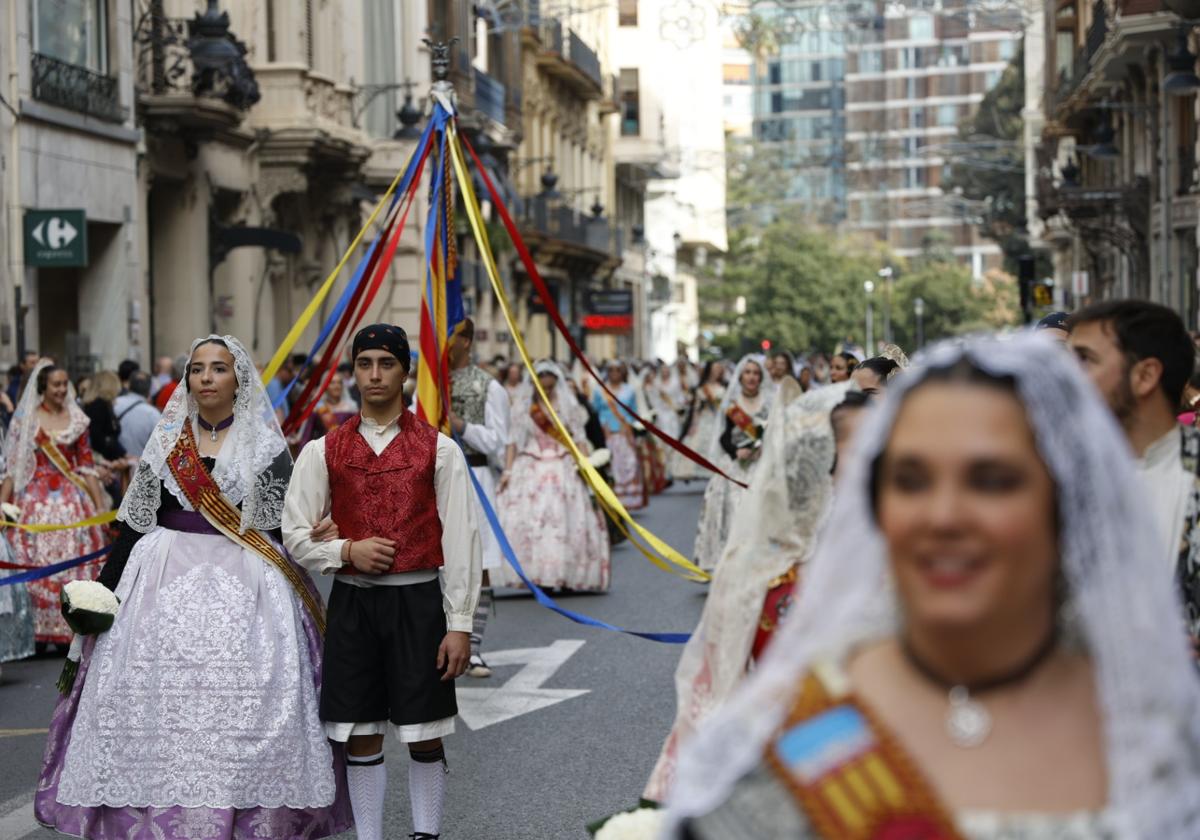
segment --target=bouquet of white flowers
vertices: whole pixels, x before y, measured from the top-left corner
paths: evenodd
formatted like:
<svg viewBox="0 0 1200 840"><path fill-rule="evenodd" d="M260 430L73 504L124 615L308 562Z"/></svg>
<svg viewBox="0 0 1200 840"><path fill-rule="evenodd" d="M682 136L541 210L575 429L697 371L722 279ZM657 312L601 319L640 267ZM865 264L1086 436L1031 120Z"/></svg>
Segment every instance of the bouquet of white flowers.
<svg viewBox="0 0 1200 840"><path fill-rule="evenodd" d="M589 461L592 467L598 470L609 464L611 460L611 452L606 448L598 448L589 455Z"/></svg>
<svg viewBox="0 0 1200 840"><path fill-rule="evenodd" d="M119 599L106 587L97 581L75 580L64 585L61 592L61 611L67 623L75 634L57 685L62 694L67 695L73 686L82 652L82 637L106 632L112 628L119 605Z"/></svg>
<svg viewBox="0 0 1200 840"><path fill-rule="evenodd" d="M656 840L662 828L663 813L655 808L640 808L633 811L617 814L607 820L594 835L595 840Z"/></svg>

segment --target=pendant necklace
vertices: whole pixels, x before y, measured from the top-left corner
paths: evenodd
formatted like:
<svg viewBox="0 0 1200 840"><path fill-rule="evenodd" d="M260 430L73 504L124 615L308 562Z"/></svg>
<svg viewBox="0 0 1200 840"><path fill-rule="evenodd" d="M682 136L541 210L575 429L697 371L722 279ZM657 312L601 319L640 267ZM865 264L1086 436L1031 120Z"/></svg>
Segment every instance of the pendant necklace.
<svg viewBox="0 0 1200 840"><path fill-rule="evenodd" d="M234 421L234 416L232 415L215 425L210 424L202 416L197 416L198 423L202 429L210 432L210 438L213 443L217 442L218 438L218 432L230 427Z"/></svg>
<svg viewBox="0 0 1200 840"><path fill-rule="evenodd" d="M1050 633L1046 640L1028 659L1006 674L974 683L958 683L942 678L915 653L906 639L901 641L902 652L912 667L924 678L947 692L948 707L944 724L947 735L955 745L964 748L973 748L982 745L991 733L993 725L991 715L983 704L974 699L975 695L1023 681L1048 659L1057 647L1057 630Z"/></svg>

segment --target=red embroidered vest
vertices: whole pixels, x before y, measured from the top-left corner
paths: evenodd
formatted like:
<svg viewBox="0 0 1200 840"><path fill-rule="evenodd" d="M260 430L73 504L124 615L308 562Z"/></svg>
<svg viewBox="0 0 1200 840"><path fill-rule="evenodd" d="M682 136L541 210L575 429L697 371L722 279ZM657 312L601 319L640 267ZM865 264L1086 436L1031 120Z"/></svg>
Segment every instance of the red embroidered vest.
<svg viewBox="0 0 1200 840"><path fill-rule="evenodd" d="M439 433L407 410L400 419L399 433L378 456L359 432L361 418L357 414L325 437L325 454L332 498L331 513L342 538L358 540L379 536L396 542L394 561L388 573L438 569L443 565L441 520L438 513L434 480ZM358 571L348 565L340 574L354 574Z"/></svg>

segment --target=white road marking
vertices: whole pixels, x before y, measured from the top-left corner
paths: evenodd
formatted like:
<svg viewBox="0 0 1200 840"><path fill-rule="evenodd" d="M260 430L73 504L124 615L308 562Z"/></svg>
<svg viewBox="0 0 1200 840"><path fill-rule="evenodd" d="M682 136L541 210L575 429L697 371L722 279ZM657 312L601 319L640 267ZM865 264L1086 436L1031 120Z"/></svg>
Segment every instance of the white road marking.
<svg viewBox="0 0 1200 840"><path fill-rule="evenodd" d="M0 840L18 840L36 832L40 827L37 823L34 816L34 804L31 797L22 805L0 816Z"/></svg>
<svg viewBox="0 0 1200 840"><path fill-rule="evenodd" d="M460 718L474 731L584 695L590 691L583 689L552 689L540 688L568 659L584 645L584 640L559 640L546 647L517 649L488 653L486 658L490 666L524 664L523 668L503 684L495 688L467 687L460 681L456 690Z"/></svg>

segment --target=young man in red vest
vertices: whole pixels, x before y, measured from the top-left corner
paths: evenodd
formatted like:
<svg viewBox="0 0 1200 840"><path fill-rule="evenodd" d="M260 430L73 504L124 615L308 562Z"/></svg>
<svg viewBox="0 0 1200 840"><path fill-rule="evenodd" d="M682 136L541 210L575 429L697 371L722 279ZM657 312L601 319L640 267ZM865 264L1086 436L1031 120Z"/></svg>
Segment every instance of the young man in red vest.
<svg viewBox="0 0 1200 840"><path fill-rule="evenodd" d="M320 716L331 739L348 745L347 776L359 840L381 840L387 776L382 743L388 728L410 748L409 781L415 840L439 837L445 791L445 761L442 737L453 732L457 710L453 680L466 670L470 653L469 637L481 583L481 550L467 463L458 445L404 409L402 389L409 372L410 352L406 335L400 327L381 324L359 330L352 345L354 377L362 397L362 412L329 434L306 445L295 465L282 519L285 544L295 559L313 573L336 575L329 603ZM342 539L314 542L312 532L329 510Z"/></svg>

